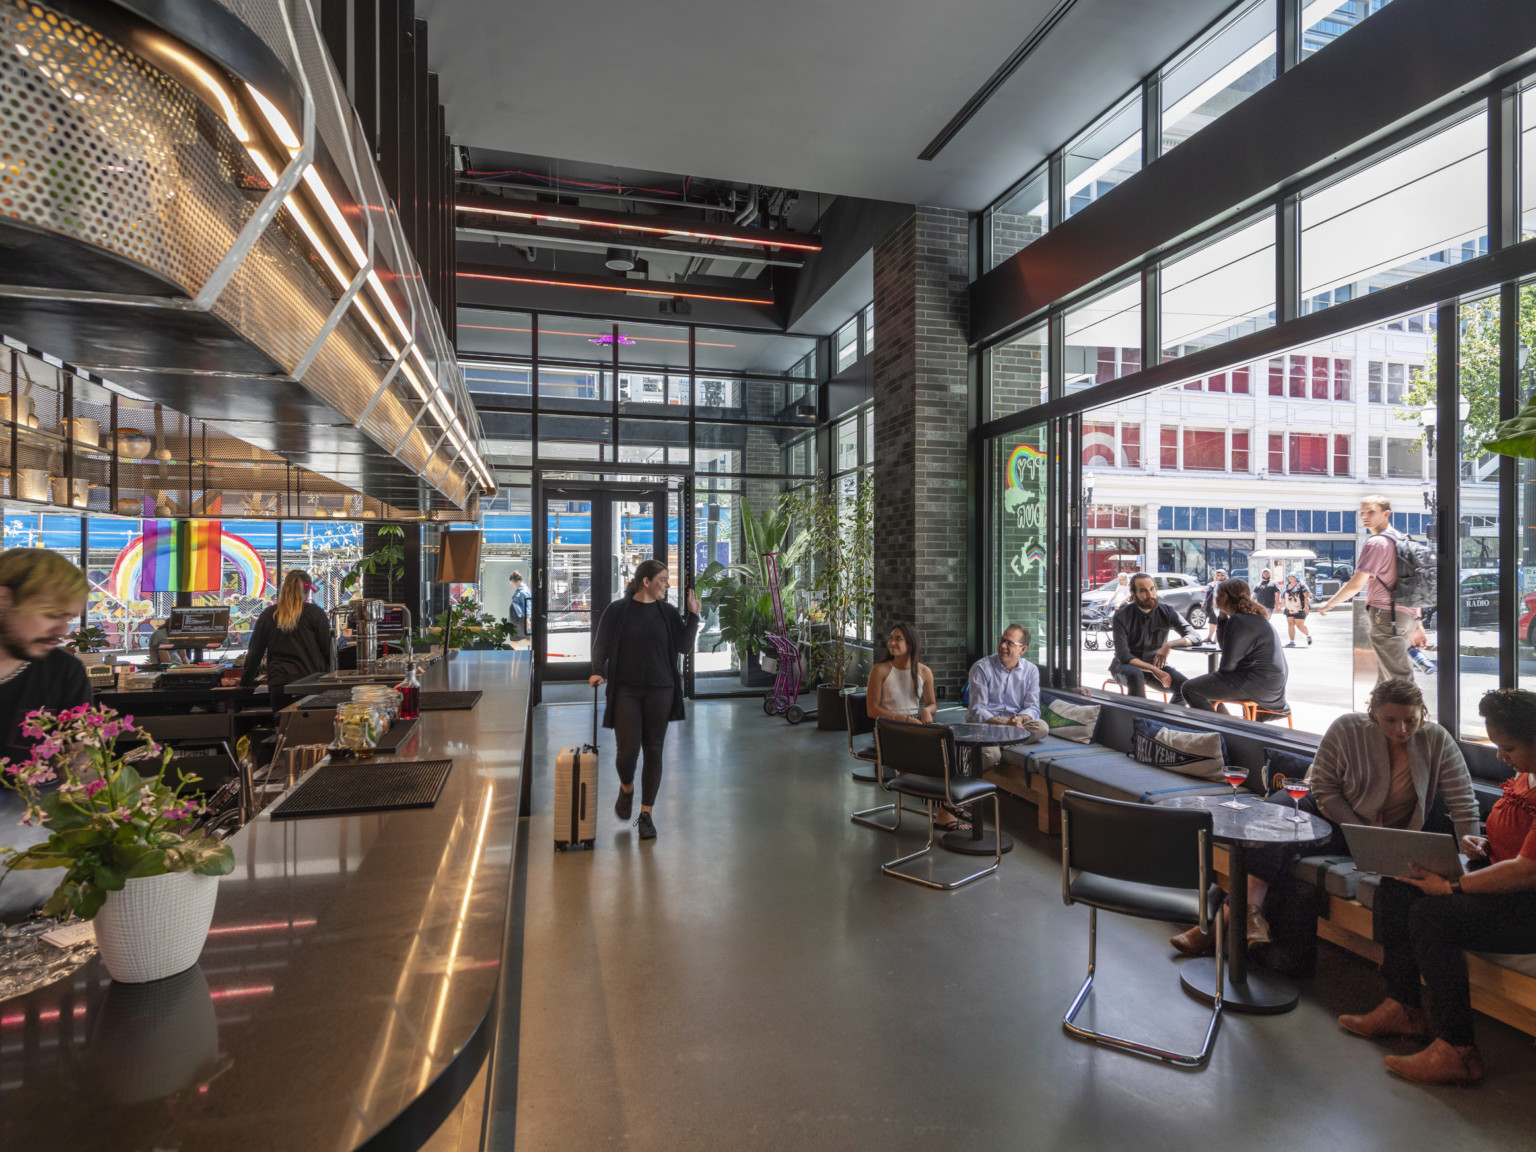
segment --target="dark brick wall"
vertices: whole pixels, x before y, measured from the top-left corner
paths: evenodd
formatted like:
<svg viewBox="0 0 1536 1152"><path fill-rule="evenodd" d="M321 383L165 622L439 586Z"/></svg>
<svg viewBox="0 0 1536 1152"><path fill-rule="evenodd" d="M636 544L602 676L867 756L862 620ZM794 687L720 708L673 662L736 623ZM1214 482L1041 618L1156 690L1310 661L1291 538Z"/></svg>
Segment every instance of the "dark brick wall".
<svg viewBox="0 0 1536 1152"><path fill-rule="evenodd" d="M968 322L968 215L963 211L921 206L876 247L874 257L875 350L873 355L875 430L875 627L880 638L899 620L915 624L923 637L923 658L947 698L955 698L967 672L966 439L968 420L967 342Z"/></svg>

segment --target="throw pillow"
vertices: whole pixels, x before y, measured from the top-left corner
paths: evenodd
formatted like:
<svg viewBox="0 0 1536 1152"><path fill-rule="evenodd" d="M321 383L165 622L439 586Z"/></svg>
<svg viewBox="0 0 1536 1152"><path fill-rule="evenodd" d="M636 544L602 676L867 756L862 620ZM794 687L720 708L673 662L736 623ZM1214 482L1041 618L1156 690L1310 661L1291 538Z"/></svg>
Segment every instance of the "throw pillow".
<svg viewBox="0 0 1536 1152"><path fill-rule="evenodd" d="M1191 777L1225 783L1220 772L1227 759L1221 733L1180 728L1149 718L1138 717L1134 722L1131 756L1139 763L1167 769Z"/></svg>
<svg viewBox="0 0 1536 1152"><path fill-rule="evenodd" d="M1099 705L1085 705L1069 703L1053 698L1042 703L1041 718L1049 728L1049 734L1071 741L1086 744L1092 741L1101 709Z"/></svg>
<svg viewBox="0 0 1536 1152"><path fill-rule="evenodd" d="M1265 792L1276 792L1280 786L1279 781L1284 778L1305 778L1314 760L1310 758L1274 749L1265 749Z"/></svg>

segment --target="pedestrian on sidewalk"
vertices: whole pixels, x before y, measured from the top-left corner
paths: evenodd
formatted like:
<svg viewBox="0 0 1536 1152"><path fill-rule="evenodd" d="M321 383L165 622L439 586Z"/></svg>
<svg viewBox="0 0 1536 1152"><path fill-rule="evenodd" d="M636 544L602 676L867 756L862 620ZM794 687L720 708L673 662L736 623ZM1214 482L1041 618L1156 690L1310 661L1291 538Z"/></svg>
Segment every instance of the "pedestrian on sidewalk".
<svg viewBox="0 0 1536 1152"><path fill-rule="evenodd" d="M1283 598L1283 611L1288 631L1288 640L1285 647L1296 647L1296 633L1298 629L1305 636L1308 648L1312 645L1312 637L1305 623L1312 598L1311 589L1294 573L1287 575Z"/></svg>

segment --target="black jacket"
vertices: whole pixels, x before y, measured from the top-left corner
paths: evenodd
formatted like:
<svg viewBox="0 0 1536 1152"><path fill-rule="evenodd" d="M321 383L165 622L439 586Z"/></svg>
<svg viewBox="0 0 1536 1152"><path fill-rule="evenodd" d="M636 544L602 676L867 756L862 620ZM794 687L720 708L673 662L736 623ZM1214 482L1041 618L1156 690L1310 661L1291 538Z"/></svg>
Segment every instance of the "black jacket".
<svg viewBox="0 0 1536 1152"><path fill-rule="evenodd" d="M327 614L316 605L305 603L292 632L285 632L276 624L276 606L265 608L253 626L241 680L242 685L250 686L256 683L264 656L267 666L268 684L284 685L299 678L330 669L333 653L332 632Z"/></svg>
<svg viewBox="0 0 1536 1152"><path fill-rule="evenodd" d="M1177 631L1180 635L1193 641L1200 640L1199 635L1182 615L1166 604L1158 603L1150 613L1144 613L1134 600L1117 609L1112 619L1112 632L1115 655L1111 668L1118 664L1127 664L1134 658L1150 662L1153 656L1166 640L1169 631Z"/></svg>
<svg viewBox="0 0 1536 1152"><path fill-rule="evenodd" d="M625 618L633 601L627 596L611 602L603 612L594 635L591 654L593 673L604 676L606 683L606 705L602 723L605 728L614 728L614 710L617 681L616 672L624 659L620 642ZM686 618L669 602L662 601L663 611L673 642L674 656L672 661L674 696L669 720L682 720L686 718L680 662L678 656L693 649L700 624L699 615L691 614Z"/></svg>

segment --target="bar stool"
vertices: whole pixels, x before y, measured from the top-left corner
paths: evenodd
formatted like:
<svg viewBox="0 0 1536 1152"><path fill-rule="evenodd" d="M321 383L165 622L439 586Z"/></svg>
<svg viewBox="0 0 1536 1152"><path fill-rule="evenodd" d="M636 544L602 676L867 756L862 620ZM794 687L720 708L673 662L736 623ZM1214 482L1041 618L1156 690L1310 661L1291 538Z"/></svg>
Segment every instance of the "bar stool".
<svg viewBox="0 0 1536 1152"><path fill-rule="evenodd" d="M1260 713L1270 716L1283 717L1289 727L1294 728L1293 718L1290 712L1285 712L1259 707L1255 701L1249 700L1234 699L1230 700L1212 700L1213 705L1219 710L1224 711L1220 706L1226 704L1233 704L1239 706L1242 710L1242 717L1247 720L1257 722Z"/></svg>

